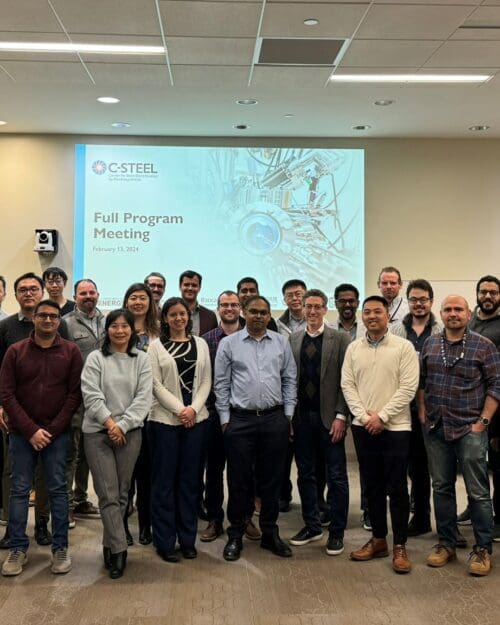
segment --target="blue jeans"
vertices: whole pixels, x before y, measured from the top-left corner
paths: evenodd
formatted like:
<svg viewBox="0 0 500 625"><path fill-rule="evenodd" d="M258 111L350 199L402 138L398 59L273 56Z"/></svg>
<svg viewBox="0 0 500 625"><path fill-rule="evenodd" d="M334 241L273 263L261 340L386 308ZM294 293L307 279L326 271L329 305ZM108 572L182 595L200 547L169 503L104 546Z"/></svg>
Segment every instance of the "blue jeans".
<svg viewBox="0 0 500 625"><path fill-rule="evenodd" d="M26 533L29 503L29 493L32 486L38 457L41 457L46 484L49 494L50 507L52 518L52 530L53 536L52 551L68 547L68 501L66 475L66 458L68 442L68 432L59 436L43 449L39 451L35 450L25 438L17 434L9 434L9 448L12 466L12 484L9 509L9 534L12 549L27 551L29 544L29 539Z"/></svg>
<svg viewBox="0 0 500 625"><path fill-rule="evenodd" d="M457 473L457 459L461 467L468 497L470 514L477 546L486 548L491 554L493 523L493 516L487 463L488 431L477 433L471 432L456 440L450 441L445 440L442 426L436 429L424 434L432 480L433 494L437 530L440 544L455 548L456 541L455 535L456 521L456 508L455 485Z"/></svg>
<svg viewBox="0 0 500 625"><path fill-rule="evenodd" d="M298 472L298 486L301 500L303 520L306 526L312 530L317 532L321 531L316 480L316 456L318 447L322 447L326 464L326 470L328 489L328 504L331 520L328 531L337 538L343 538L347 521L349 501L349 491L344 440L333 444L328 430L322 422L320 414L316 412L301 413L301 419L294 427L295 456Z"/></svg>

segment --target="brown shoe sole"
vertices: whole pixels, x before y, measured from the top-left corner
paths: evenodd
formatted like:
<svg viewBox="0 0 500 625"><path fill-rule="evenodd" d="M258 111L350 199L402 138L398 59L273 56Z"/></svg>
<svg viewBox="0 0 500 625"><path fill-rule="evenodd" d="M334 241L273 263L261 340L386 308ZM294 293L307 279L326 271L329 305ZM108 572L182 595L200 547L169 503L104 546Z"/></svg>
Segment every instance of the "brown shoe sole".
<svg viewBox="0 0 500 625"><path fill-rule="evenodd" d="M444 566L450 562L455 560L456 558L456 553L454 553L449 555L448 559L447 559L441 563L432 563L427 560L427 565L433 568L440 568Z"/></svg>
<svg viewBox="0 0 500 625"><path fill-rule="evenodd" d="M354 552L351 552L350 557L351 560L356 561L368 561L372 559L380 558L389 556L389 551L387 550L383 550L385 551L380 551L372 555L370 555L366 557L359 557L354 555Z"/></svg>
<svg viewBox="0 0 500 625"><path fill-rule="evenodd" d="M399 574L406 574L410 572L412 567L410 563L408 566L403 567L399 567L393 563L393 571Z"/></svg>
<svg viewBox="0 0 500 625"><path fill-rule="evenodd" d="M222 535L223 532L220 533L219 533L208 535L200 535L200 541L205 542L211 542L215 540Z"/></svg>

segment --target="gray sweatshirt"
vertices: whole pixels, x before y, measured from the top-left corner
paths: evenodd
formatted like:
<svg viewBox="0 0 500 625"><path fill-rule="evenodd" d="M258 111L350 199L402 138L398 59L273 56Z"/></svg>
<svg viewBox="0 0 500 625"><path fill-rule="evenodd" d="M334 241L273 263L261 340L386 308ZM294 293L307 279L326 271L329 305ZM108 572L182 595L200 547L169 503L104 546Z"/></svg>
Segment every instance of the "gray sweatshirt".
<svg viewBox="0 0 500 625"><path fill-rule="evenodd" d="M81 378L81 384L85 410L82 428L84 433L95 433L104 429L104 423L108 417L112 416L116 423L124 433L142 426L151 408L152 396L152 373L150 361L146 353L137 351L137 357L131 357L125 353L114 353L105 357L100 349L90 353L86 361Z"/></svg>

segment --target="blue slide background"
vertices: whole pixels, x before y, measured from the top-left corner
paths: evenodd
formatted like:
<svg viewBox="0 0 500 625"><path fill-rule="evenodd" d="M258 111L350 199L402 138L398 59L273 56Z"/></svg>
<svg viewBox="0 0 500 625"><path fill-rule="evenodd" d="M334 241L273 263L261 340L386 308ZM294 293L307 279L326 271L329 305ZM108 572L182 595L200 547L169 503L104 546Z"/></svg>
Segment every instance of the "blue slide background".
<svg viewBox="0 0 500 625"><path fill-rule="evenodd" d="M121 305L123 294L130 283L142 280L149 271L159 271L167 277L167 295L178 294L177 278L184 269L194 269L204 276L199 302L214 309L217 295L224 289L234 289L240 277L249 275L258 278L261 293L269 298L273 307L283 308L281 286L286 279L297 277L304 279L309 287L321 288L331 297L336 284L346 281L362 287L364 283L364 151L308 148L240 148L77 145L75 150L76 174L75 197L74 280L84 276L96 279L101 295L100 304L105 310Z"/></svg>

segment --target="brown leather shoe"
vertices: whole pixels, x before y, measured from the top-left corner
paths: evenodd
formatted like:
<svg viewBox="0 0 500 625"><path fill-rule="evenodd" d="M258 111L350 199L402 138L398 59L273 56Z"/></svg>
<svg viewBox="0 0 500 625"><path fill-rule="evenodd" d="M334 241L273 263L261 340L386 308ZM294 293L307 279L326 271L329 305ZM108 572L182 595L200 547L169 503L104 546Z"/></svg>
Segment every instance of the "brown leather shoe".
<svg viewBox="0 0 500 625"><path fill-rule="evenodd" d="M358 549L350 553L350 560L361 561L366 561L375 558L387 557L389 554L386 538L378 538L372 537L368 542L359 549Z"/></svg>
<svg viewBox="0 0 500 625"><path fill-rule="evenodd" d="M445 565L452 560L456 559L456 553L455 549L446 546L441 544L436 544L433 548L433 550L428 556L426 561L428 566L439 568Z"/></svg>
<svg viewBox="0 0 500 625"><path fill-rule="evenodd" d="M247 539L253 540L260 540L262 536L260 529L254 524L252 519L250 519L246 523L244 532Z"/></svg>
<svg viewBox="0 0 500 625"><path fill-rule="evenodd" d="M208 525L205 530L201 533L200 538L201 542L210 542L216 540L220 536L221 536L224 530L221 522L215 521L210 521Z"/></svg>
<svg viewBox="0 0 500 625"><path fill-rule="evenodd" d="M395 572L403 574L411 572L411 563L408 557L405 546L404 544L398 544L393 546L393 569Z"/></svg>

